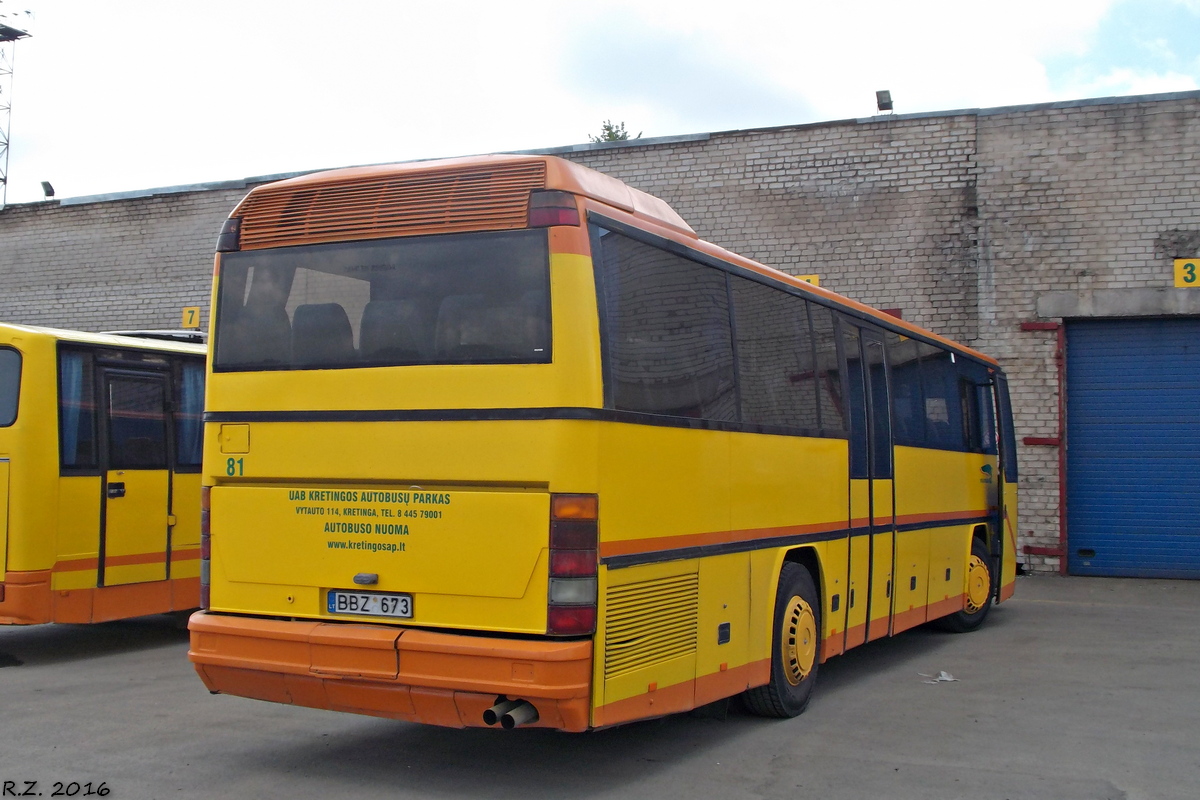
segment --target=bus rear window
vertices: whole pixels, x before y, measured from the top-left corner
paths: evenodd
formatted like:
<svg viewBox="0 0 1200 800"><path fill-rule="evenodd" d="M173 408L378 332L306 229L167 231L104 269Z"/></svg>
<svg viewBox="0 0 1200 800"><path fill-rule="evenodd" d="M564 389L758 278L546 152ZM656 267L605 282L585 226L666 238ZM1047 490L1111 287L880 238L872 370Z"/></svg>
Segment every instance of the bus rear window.
<svg viewBox="0 0 1200 800"><path fill-rule="evenodd" d="M17 414L20 384L21 362L21 356L19 352L10 348L0 348L0 427L6 427L11 425L15 422Z"/></svg>
<svg viewBox="0 0 1200 800"><path fill-rule="evenodd" d="M551 361L548 243L545 230L515 231L444 235L304 246L223 254L222 258L213 368L219 371L313 369L425 364L542 363Z"/></svg>

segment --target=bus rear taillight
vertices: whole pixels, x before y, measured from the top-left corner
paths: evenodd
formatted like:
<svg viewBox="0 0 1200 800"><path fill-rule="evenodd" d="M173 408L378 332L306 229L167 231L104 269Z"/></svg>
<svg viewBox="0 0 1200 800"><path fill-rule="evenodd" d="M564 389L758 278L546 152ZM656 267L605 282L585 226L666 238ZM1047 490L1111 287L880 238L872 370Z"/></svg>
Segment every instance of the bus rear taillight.
<svg viewBox="0 0 1200 800"><path fill-rule="evenodd" d="M598 535L598 497L593 495L552 494L551 505L547 633L553 635L584 635L594 632L597 614Z"/></svg>
<svg viewBox="0 0 1200 800"><path fill-rule="evenodd" d="M210 524L210 497L211 487L202 485L200 499L200 608L207 610L210 604L211 545Z"/></svg>
<svg viewBox="0 0 1200 800"><path fill-rule="evenodd" d="M528 226L532 228L562 225L578 226L581 221L575 196L567 192L557 191L534 191L530 193Z"/></svg>

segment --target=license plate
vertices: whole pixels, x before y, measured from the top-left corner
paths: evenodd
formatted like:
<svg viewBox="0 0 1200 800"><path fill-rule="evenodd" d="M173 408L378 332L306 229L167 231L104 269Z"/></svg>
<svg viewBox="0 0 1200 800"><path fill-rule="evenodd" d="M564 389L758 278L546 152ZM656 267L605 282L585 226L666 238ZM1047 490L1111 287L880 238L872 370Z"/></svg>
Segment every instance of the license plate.
<svg viewBox="0 0 1200 800"><path fill-rule="evenodd" d="M412 619L412 596L408 594L348 591L342 590L329 590L327 597L327 611L332 614L352 614Z"/></svg>

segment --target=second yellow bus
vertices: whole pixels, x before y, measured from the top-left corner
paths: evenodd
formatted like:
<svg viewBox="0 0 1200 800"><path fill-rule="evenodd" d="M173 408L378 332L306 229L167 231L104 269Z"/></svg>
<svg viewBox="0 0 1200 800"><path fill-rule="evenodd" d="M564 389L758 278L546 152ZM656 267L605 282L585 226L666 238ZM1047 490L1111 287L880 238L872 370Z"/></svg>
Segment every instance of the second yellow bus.
<svg viewBox="0 0 1200 800"><path fill-rule="evenodd" d="M202 344L24 326L0 324L0 624L86 623L196 608L199 604L200 472L205 348Z"/></svg>

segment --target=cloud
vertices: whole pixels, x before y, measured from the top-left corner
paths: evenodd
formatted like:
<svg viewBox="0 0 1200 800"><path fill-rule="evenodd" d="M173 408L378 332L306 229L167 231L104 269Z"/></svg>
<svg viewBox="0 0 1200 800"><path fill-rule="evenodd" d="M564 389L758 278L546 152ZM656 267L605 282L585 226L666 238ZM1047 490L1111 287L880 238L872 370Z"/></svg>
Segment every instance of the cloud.
<svg viewBox="0 0 1200 800"><path fill-rule="evenodd" d="M753 62L742 59L712 32L655 27L628 10L574 29L564 50L563 84L599 108L609 105L648 115L640 119L626 120L634 130L650 124L652 135L725 129L777 124L781 121L811 119L815 112L798 91L778 83L769 72L755 70Z"/></svg>
<svg viewBox="0 0 1200 800"><path fill-rule="evenodd" d="M1200 0L1011 0L989 3L937 0L832 2L825 0L612 0L589 4L544 0L401 2L270 0L231 4L165 4L157 0L19 0L38 14L33 38L19 44L12 122L9 202L40 199L39 180L52 180L62 197L327 167L580 143L608 118L651 136L812 122L875 115L875 90L890 89L900 114L1190 88L1200 80Z"/></svg>
<svg viewBox="0 0 1200 800"><path fill-rule="evenodd" d="M1054 92L1061 98L1122 94L1137 94L1194 89L1200 76L1200 3L1195 0L1125 0L1112 8L1086 36L1084 48L1045 59L1047 73Z"/></svg>
<svg viewBox="0 0 1200 800"><path fill-rule="evenodd" d="M683 3L623 0L605 5L583 33L613 43L637 69L632 75L587 49L596 77L611 69L620 77L611 84L612 93L631 99L639 95L636 79L655 87L671 76L692 73L721 88L735 82L745 96L741 110L776 110L769 122L749 124L783 124L873 115L875 90L891 89L899 113L1055 100L1042 60L1049 57L1086 52L1088 38L1116 0L1009 0L1003 4L966 3L956 0L837 3L802 0L798 2L699 0ZM654 101L690 109L683 99L661 90Z"/></svg>

